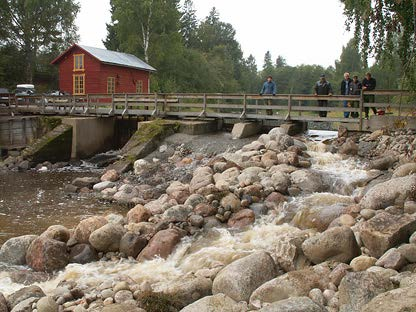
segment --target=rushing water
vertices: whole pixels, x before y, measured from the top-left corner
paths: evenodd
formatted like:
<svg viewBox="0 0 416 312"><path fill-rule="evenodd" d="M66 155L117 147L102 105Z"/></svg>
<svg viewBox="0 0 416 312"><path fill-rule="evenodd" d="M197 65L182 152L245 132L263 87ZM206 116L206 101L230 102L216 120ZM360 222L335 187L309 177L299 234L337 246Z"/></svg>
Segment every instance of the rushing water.
<svg viewBox="0 0 416 312"><path fill-rule="evenodd" d="M279 217L270 215L258 219L255 224L245 231L241 232L224 229L213 229L199 236L185 238L172 255L165 260L157 259L141 263L122 259L118 262L98 262L85 265L70 264L52 280L38 284L47 292L52 291L61 280L76 280L79 285L92 286L109 279L114 281L126 279L134 280L137 284L145 281L149 282L156 291L167 287L177 279L202 269L214 270L256 250L268 250L272 255L282 242L290 238L292 234L301 230L287 224L279 225L275 220ZM332 188L332 193L317 193L290 199L289 205L296 205L299 209L319 205L323 207L339 203L348 204L354 203L353 199L360 191L360 181L366 178L367 174L360 162L353 159L344 159L339 155L329 154L324 146L317 137L315 142L309 143L309 152L313 159L312 168L320 171L325 174L328 183ZM19 289L22 285L12 283L7 272L0 272L0 292L9 293ZM34 197L36 202L36 194L31 193ZM87 213L94 213L97 211L90 211ZM69 205L65 199L65 205Z"/></svg>

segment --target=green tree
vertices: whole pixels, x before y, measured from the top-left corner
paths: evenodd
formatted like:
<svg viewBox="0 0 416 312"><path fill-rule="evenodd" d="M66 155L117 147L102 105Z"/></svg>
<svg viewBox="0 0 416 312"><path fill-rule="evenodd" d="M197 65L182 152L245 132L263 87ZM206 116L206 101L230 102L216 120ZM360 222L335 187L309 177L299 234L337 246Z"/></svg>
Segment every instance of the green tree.
<svg viewBox="0 0 416 312"><path fill-rule="evenodd" d="M416 0L340 0L344 5L344 13L347 18L346 24L349 28L354 26L355 39L360 48L363 59L363 66L367 67L367 60L369 56L375 56L379 61L383 55L389 59L396 52L402 64L403 73L412 88L416 90Z"/></svg>
<svg viewBox="0 0 416 312"><path fill-rule="evenodd" d="M287 65L287 61L286 60L283 56L279 55L276 60L275 65L276 69L277 68L283 67Z"/></svg>
<svg viewBox="0 0 416 312"><path fill-rule="evenodd" d="M263 69L263 75L269 75L273 72L274 68L272 60L272 56L269 50L265 54L264 58Z"/></svg>
<svg viewBox="0 0 416 312"><path fill-rule="evenodd" d="M339 60L335 61L336 73L338 79L342 79L343 73L348 72L352 73L361 74L363 70L362 59L353 38L347 43L347 45L342 48L342 52Z"/></svg>
<svg viewBox="0 0 416 312"><path fill-rule="evenodd" d="M180 19L181 24L181 28L180 32L182 36L185 46L189 47L193 47L196 43L197 37L196 31L198 26L198 21L196 15L196 10L194 9L194 5L192 0L185 0L183 7L182 15Z"/></svg>
<svg viewBox="0 0 416 312"><path fill-rule="evenodd" d="M76 16L80 8L78 3L73 0L2 0L0 3L0 45L15 45L22 55L25 61L25 78L26 82L33 82L33 77L37 62L37 58L40 53L47 53L51 51L57 51L61 50L69 44L76 41L78 38L75 23Z"/></svg>

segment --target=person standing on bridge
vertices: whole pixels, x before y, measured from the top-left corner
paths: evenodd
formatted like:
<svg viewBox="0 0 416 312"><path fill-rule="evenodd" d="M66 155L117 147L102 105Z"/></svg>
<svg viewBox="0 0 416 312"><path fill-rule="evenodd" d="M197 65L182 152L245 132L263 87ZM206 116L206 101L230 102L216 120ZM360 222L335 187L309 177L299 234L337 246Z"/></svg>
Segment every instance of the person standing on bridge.
<svg viewBox="0 0 416 312"><path fill-rule="evenodd" d="M346 96L350 94L349 92L350 90L350 86L352 82L352 81L350 78L350 73L346 72L344 74L344 78L341 83L341 95ZM350 105L349 101L344 101L344 107L350 107ZM350 112L344 112L344 118L349 118L350 114Z"/></svg>
<svg viewBox="0 0 416 312"><path fill-rule="evenodd" d="M261 95L265 94L266 95L271 95L275 96L277 92L277 88L276 84L273 80L272 76L268 76L261 89L260 94ZM272 110L270 109L269 111L269 109L266 111L267 115L272 115ZM267 105L271 105L272 104L272 100L268 99L270 100L267 100Z"/></svg>
<svg viewBox="0 0 416 312"><path fill-rule="evenodd" d="M320 80L316 82L315 87L314 85L315 96L320 95L328 95L332 96L333 92L332 86L331 86L330 82L326 80L326 78L324 74L320 75ZM328 105L328 101L326 100L318 100L318 106L321 107L327 107ZM322 117L327 117L327 111L319 111L319 116Z"/></svg>
<svg viewBox="0 0 416 312"><path fill-rule="evenodd" d="M376 79L372 77L371 73L367 72L369 73L366 73L365 77L362 82L362 89L365 91L371 91L375 90L376 86ZM375 96L373 95L364 95L364 103L374 103L375 101ZM369 107L364 107L365 113L365 118L368 119L369 117ZM373 111L374 115L377 115L377 111L375 107L371 107L372 111Z"/></svg>
<svg viewBox="0 0 416 312"><path fill-rule="evenodd" d="M361 82L359 80L357 75L354 75L353 78L352 83L351 81L350 86L349 95L353 95L358 96L361 94L362 86ZM357 101L352 101L351 106L354 108L358 108L359 106L359 102ZM359 113L357 112L351 112L351 117L353 118L357 118L359 117Z"/></svg>

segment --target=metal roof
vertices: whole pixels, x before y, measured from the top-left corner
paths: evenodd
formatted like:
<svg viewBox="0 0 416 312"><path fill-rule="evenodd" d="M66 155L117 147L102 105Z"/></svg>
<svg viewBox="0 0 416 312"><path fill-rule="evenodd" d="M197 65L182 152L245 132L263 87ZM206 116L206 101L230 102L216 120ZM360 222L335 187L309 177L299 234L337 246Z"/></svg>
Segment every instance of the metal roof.
<svg viewBox="0 0 416 312"><path fill-rule="evenodd" d="M81 48L99 60L104 63L129 67L141 69L151 71L155 71L157 70L137 57L131 54L124 53L98 48L81 45L77 45Z"/></svg>

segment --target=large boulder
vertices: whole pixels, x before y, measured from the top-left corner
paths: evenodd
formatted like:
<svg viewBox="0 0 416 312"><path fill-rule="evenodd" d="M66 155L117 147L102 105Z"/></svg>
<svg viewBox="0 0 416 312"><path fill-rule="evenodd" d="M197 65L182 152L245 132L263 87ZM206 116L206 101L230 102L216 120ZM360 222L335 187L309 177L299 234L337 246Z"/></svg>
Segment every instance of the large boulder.
<svg viewBox="0 0 416 312"><path fill-rule="evenodd" d="M212 294L212 281L210 278L200 277L185 277L173 282L168 284L165 289L161 289L162 292L167 295L175 298L175 304L180 307L184 307L194 302L199 299Z"/></svg>
<svg viewBox="0 0 416 312"><path fill-rule="evenodd" d="M250 185L261 180L261 175L264 171L264 169L260 167L251 167L244 169L238 177L238 180L241 185L245 186Z"/></svg>
<svg viewBox="0 0 416 312"><path fill-rule="evenodd" d="M32 286L22 288L8 296L7 300L10 311L17 305L22 302L30 298L40 298L46 296L42 289L38 286L36 286L32 285Z"/></svg>
<svg viewBox="0 0 416 312"><path fill-rule="evenodd" d="M260 312L322 312L326 311L326 310L307 297L293 297L273 303L257 311Z"/></svg>
<svg viewBox="0 0 416 312"><path fill-rule="evenodd" d="M288 174L281 172L275 172L271 177L271 183L275 191L283 194L287 193L287 191L291 183L290 177Z"/></svg>
<svg viewBox="0 0 416 312"><path fill-rule="evenodd" d="M416 231L416 216L410 215L394 215L383 211L360 225L359 231L361 239L364 245L369 251L371 256L376 257L381 257L385 251L402 243L407 242L411 234Z"/></svg>
<svg viewBox="0 0 416 312"><path fill-rule="evenodd" d="M311 229L313 228L321 232L326 230L331 223L346 212L346 204L338 203L330 204L329 200L333 201L329 197L325 199L325 206L319 205L319 202L315 202L315 200L308 204L302 209L298 211L292 221L294 225L302 229ZM338 197L334 196L334 201L339 201Z"/></svg>
<svg viewBox="0 0 416 312"><path fill-rule="evenodd" d="M170 198L175 199L177 203L182 204L186 201L190 194L189 187L189 185L185 184L182 183L178 181L173 181L170 185L166 190L166 194L168 194Z"/></svg>
<svg viewBox="0 0 416 312"><path fill-rule="evenodd" d="M43 297L37 301L37 303L36 307L39 312L57 312L59 308L58 304L55 301L52 297L48 296L44 297Z"/></svg>
<svg viewBox="0 0 416 312"><path fill-rule="evenodd" d="M51 225L46 231L41 234L41 236L47 237L51 239L57 240L65 243L69 240L70 236L70 234L69 230L65 227L61 225Z"/></svg>
<svg viewBox="0 0 416 312"><path fill-rule="evenodd" d="M174 206L169 208L163 213L162 217L164 221L171 222L183 222L187 221L189 216L192 212L193 211L192 206L180 205L176 205Z"/></svg>
<svg viewBox="0 0 416 312"><path fill-rule="evenodd" d="M379 158L372 160L369 164L369 169L386 170L388 170L398 159L397 157L392 155L387 155L389 156L383 156Z"/></svg>
<svg viewBox="0 0 416 312"><path fill-rule="evenodd" d="M246 310L244 307L229 297L221 293L211 296L207 296L183 308L180 312L213 312L217 311L226 312L245 312Z"/></svg>
<svg viewBox="0 0 416 312"><path fill-rule="evenodd" d="M113 169L109 169L101 176L100 180L103 182L114 182L118 180L119 179L119 175L117 171Z"/></svg>
<svg viewBox="0 0 416 312"><path fill-rule="evenodd" d="M74 239L79 243L89 243L89 238L92 232L93 232L103 226L108 222L105 217L99 216L93 216L81 221L77 226L75 229L74 234Z"/></svg>
<svg viewBox="0 0 416 312"><path fill-rule="evenodd" d="M365 311L367 310L362 310L363 306L368 303L371 299L380 294L393 289L393 285L389 278L383 276L383 275L365 271L361 272L349 272L342 280L339 286L339 296L340 312L356 312Z"/></svg>
<svg viewBox="0 0 416 312"><path fill-rule="evenodd" d="M26 256L26 262L28 266L37 271L51 272L62 269L68 264L69 260L69 255L67 251L67 246L65 243L45 237L40 236L33 241L30 245L27 251Z"/></svg>
<svg viewBox="0 0 416 312"><path fill-rule="evenodd" d="M91 188L96 184L100 182L101 181L100 178L96 177L78 177L73 180L71 184L77 187L82 188L84 187Z"/></svg>
<svg viewBox="0 0 416 312"><path fill-rule="evenodd" d="M301 270L289 272L271 280L263 284L254 291L250 297L250 306L257 308L261 308L268 304L272 303L292 297L308 296L311 289L318 288L325 288L328 281L327 280L330 270L322 270L315 268L309 268Z"/></svg>
<svg viewBox="0 0 416 312"><path fill-rule="evenodd" d="M238 183L238 179L237 179L240 174L240 170L236 167L233 167L226 170L221 173L216 173L214 176L215 186L220 190L222 190L227 191L229 187Z"/></svg>
<svg viewBox="0 0 416 312"><path fill-rule="evenodd" d="M241 207L241 203L238 197L232 193L230 193L228 194L222 198L220 203L222 207L223 207L230 210L230 211L235 212L239 211Z"/></svg>
<svg viewBox="0 0 416 312"><path fill-rule="evenodd" d="M26 264L26 252L30 245L38 236L34 235L25 235L23 236L15 237L8 240L1 246L0 251L0 262L8 263L14 265L22 265Z"/></svg>
<svg viewBox="0 0 416 312"><path fill-rule="evenodd" d="M348 138L344 144L340 147L339 152L340 154L351 155L357 155L358 151L358 146L355 141L352 138Z"/></svg>
<svg viewBox="0 0 416 312"><path fill-rule="evenodd" d="M394 312L416 311L416 289L413 285L413 287L408 287L391 290L387 292L382 293L375 297L368 303L363 307L361 311L370 312L380 312L381 306L383 311Z"/></svg>
<svg viewBox="0 0 416 312"><path fill-rule="evenodd" d="M416 173L416 162L410 162L412 163L407 163L400 166L395 169L393 173L392 178L403 177L412 174Z"/></svg>
<svg viewBox="0 0 416 312"><path fill-rule="evenodd" d="M215 278L212 289L213 294L223 293L236 301L248 301L253 291L261 285L275 277L277 274L274 261L269 254L263 251L260 251L235 261L227 266L222 270L218 274Z"/></svg>
<svg viewBox="0 0 416 312"><path fill-rule="evenodd" d="M137 188L132 185L126 184L120 187L117 192L113 195L113 199L121 203L128 204L132 203L139 195L139 192Z"/></svg>
<svg viewBox="0 0 416 312"><path fill-rule="evenodd" d="M175 229L166 229L168 230L163 230L156 233L149 242L147 246L142 250L137 259L138 261L151 260L156 257L160 257L165 259L172 253L176 246L180 241L182 237L182 233Z"/></svg>
<svg viewBox="0 0 416 312"><path fill-rule="evenodd" d="M114 252L119 250L120 241L125 232L124 227L118 224L107 224L102 227L98 229L91 233L89 240L90 243L96 250L104 252Z"/></svg>
<svg viewBox="0 0 416 312"><path fill-rule="evenodd" d="M303 191L308 193L319 192L323 192L326 188L322 178L320 174L316 172L309 170L303 169L292 172L290 176L292 185L297 187Z"/></svg>
<svg viewBox="0 0 416 312"><path fill-rule="evenodd" d="M24 300L16 305L11 311L12 312L28 312L32 311L33 304L39 299L37 298L31 297L29 298Z"/></svg>
<svg viewBox="0 0 416 312"><path fill-rule="evenodd" d="M8 309L7 302L3 294L0 291L0 312L6 312L10 311Z"/></svg>
<svg viewBox="0 0 416 312"><path fill-rule="evenodd" d="M131 232L127 232L121 239L120 244L120 252L124 253L127 256L136 258L140 252L144 249L148 242L146 238L142 235L136 234Z"/></svg>
<svg viewBox="0 0 416 312"><path fill-rule="evenodd" d="M200 167L194 171L192 180L191 181L189 187L191 193L195 193L196 191L213 183L214 183L213 174L213 172L211 168L206 166L207 167Z"/></svg>
<svg viewBox="0 0 416 312"><path fill-rule="evenodd" d="M98 260L98 255L96 251L91 245L87 244L77 244L71 248L69 256L69 262L71 263L75 263L84 264L96 261Z"/></svg>
<svg viewBox="0 0 416 312"><path fill-rule="evenodd" d="M138 204L127 213L127 223L134 223L147 222L148 220L151 216L150 212L143 206L139 204Z"/></svg>
<svg viewBox="0 0 416 312"><path fill-rule="evenodd" d="M243 209L243 210L233 213L227 223L229 227L238 228L242 228L249 225L253 224L255 221L255 213L250 209Z"/></svg>
<svg viewBox="0 0 416 312"><path fill-rule="evenodd" d="M360 249L356 241L353 231L349 227L344 226L338 227L331 228L304 241L302 245L302 249L307 258L316 264L326 261L335 261L347 263L360 254Z"/></svg>
<svg viewBox="0 0 416 312"><path fill-rule="evenodd" d="M375 210L379 209L383 209L393 205L399 204L403 204L406 199L416 188L416 174L391 179L385 182L377 184L368 191L360 201L360 205L362 209L371 209Z"/></svg>
<svg viewBox="0 0 416 312"><path fill-rule="evenodd" d="M110 189L116 186L115 182L105 181L103 182L98 183L93 186L93 190L98 192L102 192L103 190Z"/></svg>

